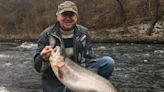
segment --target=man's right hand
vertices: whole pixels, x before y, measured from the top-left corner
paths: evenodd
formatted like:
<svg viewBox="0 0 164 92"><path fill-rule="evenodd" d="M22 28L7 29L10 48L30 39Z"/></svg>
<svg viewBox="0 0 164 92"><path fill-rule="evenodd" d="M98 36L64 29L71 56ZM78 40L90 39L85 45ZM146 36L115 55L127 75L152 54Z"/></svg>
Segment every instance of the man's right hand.
<svg viewBox="0 0 164 92"><path fill-rule="evenodd" d="M51 54L51 51L53 51L53 48L50 46L45 46L42 50L40 54L44 60L48 61Z"/></svg>

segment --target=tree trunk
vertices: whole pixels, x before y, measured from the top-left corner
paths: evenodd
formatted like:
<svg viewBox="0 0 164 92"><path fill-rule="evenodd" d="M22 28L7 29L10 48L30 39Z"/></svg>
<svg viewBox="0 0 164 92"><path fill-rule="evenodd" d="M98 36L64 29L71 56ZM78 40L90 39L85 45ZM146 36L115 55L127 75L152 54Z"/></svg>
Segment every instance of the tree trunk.
<svg viewBox="0 0 164 92"><path fill-rule="evenodd" d="M151 24L150 25L150 26L147 30L146 34L150 36L152 35L153 31L155 25L158 21L163 15L162 13L160 14L159 6L160 6L159 0L155 0L155 13L154 11L155 15L154 13L155 16Z"/></svg>
<svg viewBox="0 0 164 92"><path fill-rule="evenodd" d="M120 13L122 21L123 26L123 30L122 33L124 34L129 33L127 26L127 20L123 6L123 5L120 0L115 0L118 2L119 6Z"/></svg>

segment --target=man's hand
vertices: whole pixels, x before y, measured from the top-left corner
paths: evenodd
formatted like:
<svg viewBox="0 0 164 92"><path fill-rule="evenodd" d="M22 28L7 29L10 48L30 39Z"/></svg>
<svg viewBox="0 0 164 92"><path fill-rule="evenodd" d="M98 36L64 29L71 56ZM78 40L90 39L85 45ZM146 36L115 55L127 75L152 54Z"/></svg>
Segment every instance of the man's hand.
<svg viewBox="0 0 164 92"><path fill-rule="evenodd" d="M42 56L44 60L48 61L51 54L51 51L55 51L55 49L54 49L50 46L45 46L41 52L40 55Z"/></svg>

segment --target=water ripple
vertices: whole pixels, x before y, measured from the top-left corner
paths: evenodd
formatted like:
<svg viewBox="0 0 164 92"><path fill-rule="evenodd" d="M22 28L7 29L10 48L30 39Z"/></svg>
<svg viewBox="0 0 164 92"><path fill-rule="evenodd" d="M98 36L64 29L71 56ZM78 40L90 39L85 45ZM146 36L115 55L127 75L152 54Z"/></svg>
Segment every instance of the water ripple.
<svg viewBox="0 0 164 92"><path fill-rule="evenodd" d="M35 43L29 42L25 42L20 45L16 47L18 48L31 49L36 49L37 48L37 44Z"/></svg>

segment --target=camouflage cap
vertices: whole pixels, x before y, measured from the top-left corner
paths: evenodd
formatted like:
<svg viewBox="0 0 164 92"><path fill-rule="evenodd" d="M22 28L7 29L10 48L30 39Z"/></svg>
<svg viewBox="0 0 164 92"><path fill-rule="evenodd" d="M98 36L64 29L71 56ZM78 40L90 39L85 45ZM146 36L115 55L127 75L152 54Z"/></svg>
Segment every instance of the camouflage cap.
<svg viewBox="0 0 164 92"><path fill-rule="evenodd" d="M78 11L77 7L75 3L71 1L66 1L58 5L58 9L56 15L60 14L64 12L69 11L73 12L78 15Z"/></svg>

